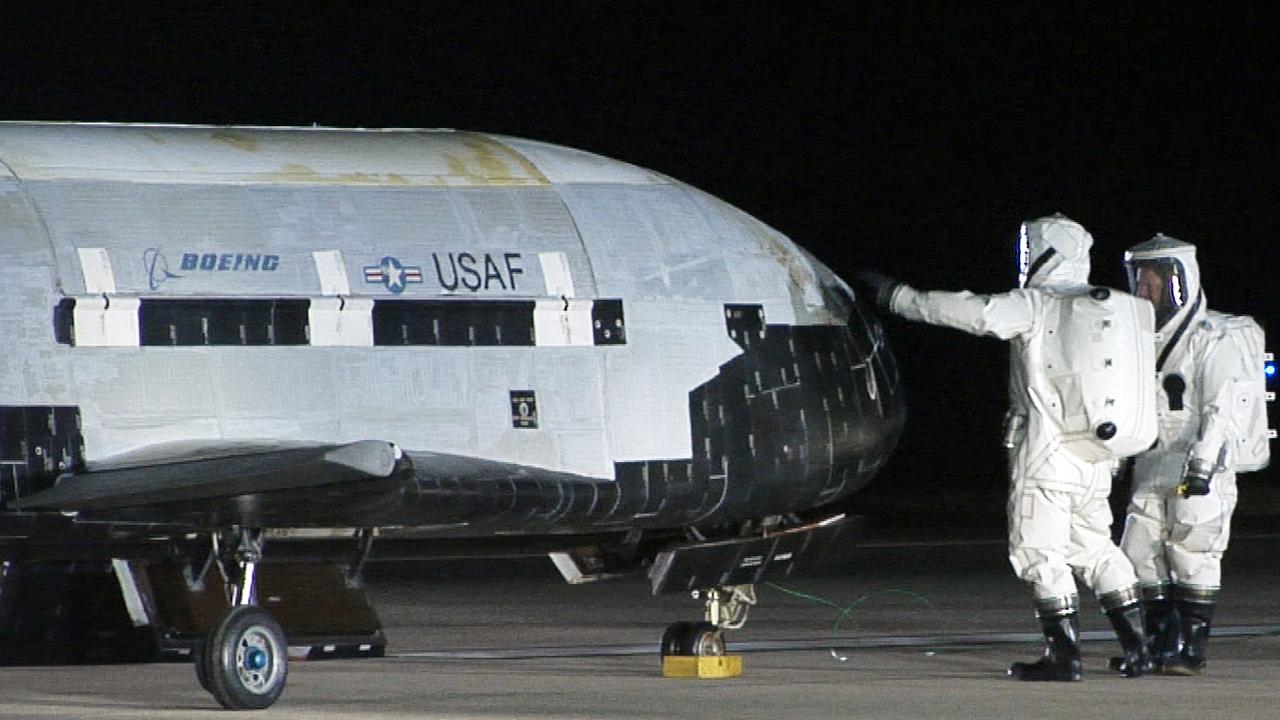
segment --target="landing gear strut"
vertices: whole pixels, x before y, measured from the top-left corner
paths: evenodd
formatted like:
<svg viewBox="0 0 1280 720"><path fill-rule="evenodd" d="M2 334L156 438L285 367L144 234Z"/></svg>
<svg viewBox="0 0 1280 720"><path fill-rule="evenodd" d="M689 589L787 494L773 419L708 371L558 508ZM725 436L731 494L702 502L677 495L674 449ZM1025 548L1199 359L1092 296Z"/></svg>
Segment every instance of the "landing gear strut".
<svg viewBox="0 0 1280 720"><path fill-rule="evenodd" d="M753 585L738 585L692 591L693 598L704 600L704 622L678 622L668 626L662 638L661 649L662 656L694 656L698 657L721 656L725 654L724 630L742 628L745 624L750 607L757 602Z"/></svg>
<svg viewBox="0 0 1280 720"><path fill-rule="evenodd" d="M213 552L221 570L231 606L220 615L196 653L196 673L201 685L226 709L263 709L273 704L284 690L288 673L288 651L283 631L269 613L256 605L256 571L262 556L262 531L239 529L226 536L213 535Z"/></svg>

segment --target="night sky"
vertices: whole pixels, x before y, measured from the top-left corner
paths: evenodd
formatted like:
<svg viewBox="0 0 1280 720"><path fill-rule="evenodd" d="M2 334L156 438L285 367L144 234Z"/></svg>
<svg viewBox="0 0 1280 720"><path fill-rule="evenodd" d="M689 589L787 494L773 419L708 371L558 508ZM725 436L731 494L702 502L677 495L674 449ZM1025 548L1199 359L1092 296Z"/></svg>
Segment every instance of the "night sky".
<svg viewBox="0 0 1280 720"><path fill-rule="evenodd" d="M347 3L338 12L307 5L220 3L100 3L90 12L77 3L4 3L0 12L0 119L399 127L445 127L496 132L573 146L661 171L724 198L789 235L846 276L859 267L876 267L920 287L995 292L1014 285L1012 243L1021 220L1061 210L1094 233L1094 282L1122 286L1121 254L1157 231L1197 243L1210 308L1253 314L1275 334L1280 326L1280 305L1272 297L1280 253L1276 246L1280 148L1280 7L1092 12L1018 4L995 15L958 3L949 11L923 3L848 3L844 9L808 9L793 3L473 3ZM999 512L1006 481L997 428L1005 405L1006 346L997 341L888 319L887 326L911 394L908 433L888 471L866 493L908 497L971 496Z"/></svg>

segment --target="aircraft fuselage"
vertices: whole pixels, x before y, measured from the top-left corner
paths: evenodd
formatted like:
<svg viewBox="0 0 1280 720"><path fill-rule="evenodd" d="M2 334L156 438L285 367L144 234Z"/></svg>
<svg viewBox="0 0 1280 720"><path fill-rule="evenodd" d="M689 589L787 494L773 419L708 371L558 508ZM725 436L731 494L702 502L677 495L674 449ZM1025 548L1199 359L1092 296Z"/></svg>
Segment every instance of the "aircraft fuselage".
<svg viewBox="0 0 1280 720"><path fill-rule="evenodd" d="M890 452L902 425L903 405L896 370L877 323L831 271L779 233L709 195L650 171L582 152L524 140L466 132L0 124L0 335L6 342L0 357L0 487L7 502L49 487L60 474L233 454L243 449L384 440L403 450L405 471L389 481L243 496L236 504L204 499L158 507L71 507L89 517L218 526L438 526L441 532L567 532L712 523L798 511L833 501L864 486Z"/></svg>

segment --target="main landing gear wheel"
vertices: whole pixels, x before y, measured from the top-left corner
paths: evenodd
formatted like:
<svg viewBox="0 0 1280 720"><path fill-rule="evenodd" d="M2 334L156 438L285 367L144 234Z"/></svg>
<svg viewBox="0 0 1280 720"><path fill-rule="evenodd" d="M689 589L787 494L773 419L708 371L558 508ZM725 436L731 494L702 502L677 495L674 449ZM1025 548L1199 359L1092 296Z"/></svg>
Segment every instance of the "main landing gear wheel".
<svg viewBox="0 0 1280 720"><path fill-rule="evenodd" d="M211 693L212 691L209 683L207 671L207 665L205 657L205 649L208 643L204 640L201 640L193 652L193 663L196 676L202 689Z"/></svg>
<svg viewBox="0 0 1280 720"><path fill-rule="evenodd" d="M664 633L661 646L661 656L694 656L698 657L721 656L725 655L725 645L723 637L718 628L709 622L678 622L669 626Z"/></svg>
<svg viewBox="0 0 1280 720"><path fill-rule="evenodd" d="M273 704L284 690L288 673L287 647L283 631L271 615L257 606L241 605L226 610L202 645L202 657L195 663L200 682L224 708L236 710L266 708Z"/></svg>

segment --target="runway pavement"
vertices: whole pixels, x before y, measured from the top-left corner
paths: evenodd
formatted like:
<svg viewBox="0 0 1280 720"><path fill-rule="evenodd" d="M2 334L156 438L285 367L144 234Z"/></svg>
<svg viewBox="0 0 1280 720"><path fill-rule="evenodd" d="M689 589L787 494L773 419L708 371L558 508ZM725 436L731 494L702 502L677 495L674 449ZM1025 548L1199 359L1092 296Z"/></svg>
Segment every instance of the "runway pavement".
<svg viewBox="0 0 1280 720"><path fill-rule="evenodd" d="M685 596L649 597L643 578L569 587L546 560L500 560L477 564L452 561L374 567L369 576L370 592L389 638L389 658L293 663L284 698L261 716L277 718L951 718L1275 718L1280 711L1280 635L1280 568L1280 537L1236 538L1226 564L1226 587L1218 619L1224 630L1241 629L1251 635L1213 639L1209 674L1196 678L1151 677L1125 681L1102 670L1116 646L1105 619L1085 595L1086 658L1086 679L1080 684L1023 684L1004 676L1009 661L1033 658L1039 651L1029 596L1008 568L1000 542L870 544L861 548L858 565L843 575L760 587L760 602L745 629L728 635L730 651L744 654L745 676L727 681L662 679L656 645L666 623L698 618L701 606ZM189 665L0 668L0 718L227 717L198 686Z"/></svg>

